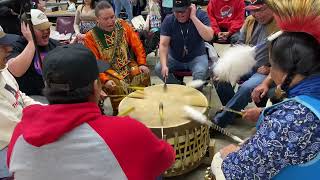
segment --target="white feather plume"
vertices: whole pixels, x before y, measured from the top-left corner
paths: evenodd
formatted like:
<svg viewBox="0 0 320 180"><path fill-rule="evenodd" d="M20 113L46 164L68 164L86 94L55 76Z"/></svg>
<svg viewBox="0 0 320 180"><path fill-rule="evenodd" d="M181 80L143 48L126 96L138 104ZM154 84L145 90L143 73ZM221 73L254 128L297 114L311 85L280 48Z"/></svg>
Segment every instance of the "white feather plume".
<svg viewBox="0 0 320 180"><path fill-rule="evenodd" d="M248 73L253 67L256 63L255 58L255 47L253 47L246 45L236 45L236 46L229 48L221 57L216 64L213 70L214 75L216 76L219 81L224 81L229 82L234 85L240 78L242 76Z"/></svg>
<svg viewBox="0 0 320 180"><path fill-rule="evenodd" d="M199 111L198 111L191 107L186 105L186 106L183 107L183 109L187 116L193 120L194 120L202 124L207 124L207 117Z"/></svg>
<svg viewBox="0 0 320 180"><path fill-rule="evenodd" d="M199 79L197 80L193 80L187 83L186 82L186 86L194 88L198 88L204 85L205 83L205 81Z"/></svg>
<svg viewBox="0 0 320 180"><path fill-rule="evenodd" d="M283 34L283 31L276 31L278 32L274 33L267 37L267 40L270 42L276 39L281 35Z"/></svg>

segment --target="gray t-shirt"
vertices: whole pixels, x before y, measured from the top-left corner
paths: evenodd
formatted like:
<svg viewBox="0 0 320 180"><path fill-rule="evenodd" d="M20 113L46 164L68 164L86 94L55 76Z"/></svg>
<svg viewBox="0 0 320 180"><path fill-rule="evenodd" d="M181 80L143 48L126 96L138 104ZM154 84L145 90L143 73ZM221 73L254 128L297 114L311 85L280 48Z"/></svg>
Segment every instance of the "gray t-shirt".
<svg viewBox="0 0 320 180"><path fill-rule="evenodd" d="M256 50L256 56L255 58L257 62L253 69L254 73L260 67L264 65L269 65L269 59L268 46L265 40L267 37L266 29L266 25L261 24L256 22L255 25L251 40L250 45L255 46L259 44L263 44L257 49ZM240 37L238 43L244 44L245 42L246 36L246 32L242 30L241 29Z"/></svg>

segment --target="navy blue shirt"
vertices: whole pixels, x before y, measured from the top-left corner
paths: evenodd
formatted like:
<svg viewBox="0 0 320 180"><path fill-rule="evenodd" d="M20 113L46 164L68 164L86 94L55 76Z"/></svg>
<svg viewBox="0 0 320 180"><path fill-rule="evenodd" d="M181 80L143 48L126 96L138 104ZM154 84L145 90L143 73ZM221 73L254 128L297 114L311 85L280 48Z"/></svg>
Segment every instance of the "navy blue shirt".
<svg viewBox="0 0 320 180"><path fill-rule="evenodd" d="M183 62L188 62L194 59L195 57L203 55L206 53L205 48L204 41L197 30L191 19L185 23L179 23L173 14L166 16L161 26L160 34L164 36L168 36L171 38L170 42L169 53L175 60ZM210 27L210 21L207 15L204 11L197 10L196 15L201 22L206 25ZM184 46L187 48L188 54L183 57L184 53Z"/></svg>

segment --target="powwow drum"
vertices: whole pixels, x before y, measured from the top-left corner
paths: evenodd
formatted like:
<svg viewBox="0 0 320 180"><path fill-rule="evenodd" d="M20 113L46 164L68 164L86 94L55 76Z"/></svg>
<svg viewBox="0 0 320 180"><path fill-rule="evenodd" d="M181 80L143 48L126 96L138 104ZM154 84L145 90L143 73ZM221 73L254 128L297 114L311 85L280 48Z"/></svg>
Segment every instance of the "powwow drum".
<svg viewBox="0 0 320 180"><path fill-rule="evenodd" d="M176 152L176 160L172 167L164 173L164 177L169 177L184 174L194 169L199 166L205 154L209 144L209 130L207 126L202 126L201 124L188 120L183 110L183 105L189 105L198 110L204 113L208 105L208 102L205 96L199 91L193 88L180 85L170 84L166 85L168 90L164 91L163 84L161 85L150 86L145 88L143 93L137 91L132 93L121 101L119 105L119 112L124 111L129 108L135 107L135 110L130 112L129 116L138 120L143 123L148 127L160 138L164 139L173 146ZM159 104L163 103L163 127L161 124L159 110ZM163 128L163 138L162 135L162 126Z"/></svg>

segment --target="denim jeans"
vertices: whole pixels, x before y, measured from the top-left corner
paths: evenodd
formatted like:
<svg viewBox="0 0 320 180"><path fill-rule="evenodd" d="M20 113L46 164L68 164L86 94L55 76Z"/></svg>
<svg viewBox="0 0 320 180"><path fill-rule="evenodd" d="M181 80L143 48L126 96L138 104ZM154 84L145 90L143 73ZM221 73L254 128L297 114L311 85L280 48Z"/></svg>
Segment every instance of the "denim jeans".
<svg viewBox="0 0 320 180"><path fill-rule="evenodd" d="M192 61L188 62L181 62L176 60L168 54L168 60L167 64L169 71L167 82L169 84L181 84L181 81L176 78L173 73L176 70L184 70L191 71L194 80L198 79L205 80L206 80L207 76L208 66L208 57L207 54L195 57ZM163 78L161 74L161 66L160 62L158 62L155 67L155 71L157 76L161 79L163 80Z"/></svg>
<svg viewBox="0 0 320 180"><path fill-rule="evenodd" d="M114 0L115 12L116 17L119 17L119 15L122 9L122 7L124 7L128 16L128 19L131 21L133 17L132 6L131 2L128 0Z"/></svg>
<svg viewBox="0 0 320 180"><path fill-rule="evenodd" d="M1 150L0 151L0 178L10 177L13 174L9 173L9 170L7 166L7 150L8 148L7 147Z"/></svg>
<svg viewBox="0 0 320 180"><path fill-rule="evenodd" d="M266 75L264 75L257 73L255 73L242 84L241 84L237 92L235 93L234 94L233 87L229 84L231 83L217 83L215 86L220 99L223 105L229 108L239 111L246 107L251 100L251 94L254 88L261 84L262 82L266 77ZM214 123L218 124L219 126L224 127L228 124L232 122L235 117L235 114L230 112L222 111L223 112L217 114L213 119Z"/></svg>

